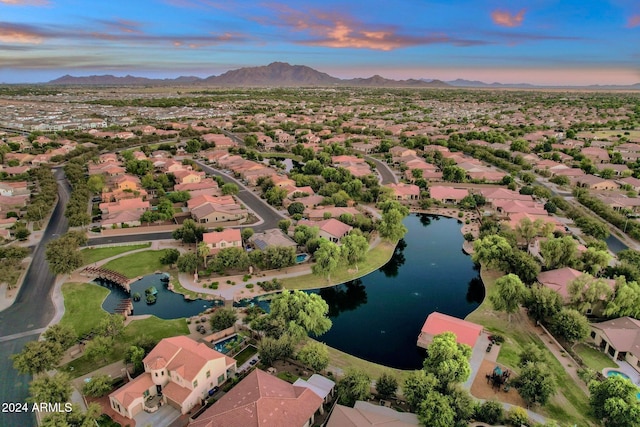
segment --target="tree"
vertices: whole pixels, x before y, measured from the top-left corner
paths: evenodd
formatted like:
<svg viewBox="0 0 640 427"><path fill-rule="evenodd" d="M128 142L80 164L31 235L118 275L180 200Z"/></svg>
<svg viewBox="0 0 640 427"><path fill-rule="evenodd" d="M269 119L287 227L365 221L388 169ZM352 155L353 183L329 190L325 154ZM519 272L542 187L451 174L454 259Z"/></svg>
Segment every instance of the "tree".
<svg viewBox="0 0 640 427"><path fill-rule="evenodd" d="M536 258L526 252L519 250L514 250L509 258L509 272L516 275L526 284L531 284L535 282L541 270L541 268Z"/></svg>
<svg viewBox="0 0 640 427"><path fill-rule="evenodd" d="M547 269L554 269L573 265L577 259L577 242L570 236L565 236L560 238L550 238L544 241L540 245L540 253L544 259L544 263Z"/></svg>
<svg viewBox="0 0 640 427"><path fill-rule="evenodd" d="M287 211L288 211L290 215L301 214L303 214L305 209L305 205L303 203L299 202L293 202L288 206Z"/></svg>
<svg viewBox="0 0 640 427"><path fill-rule="evenodd" d="M223 330L233 326L237 320L237 316L235 310L230 307L224 308L217 309L211 317L210 322L213 332L215 332Z"/></svg>
<svg viewBox="0 0 640 427"><path fill-rule="evenodd" d="M82 253L78 250L79 244L77 240L72 236L67 234L49 242L46 247L45 257L49 265L51 272L55 274L65 274L70 273L83 265L83 258Z"/></svg>
<svg viewBox="0 0 640 427"><path fill-rule="evenodd" d="M125 362L133 364L134 368L134 372L140 372L144 371L143 360L146 354L145 349L136 345L131 345L125 353Z"/></svg>
<svg viewBox="0 0 640 427"><path fill-rule="evenodd" d="M164 249L162 256L160 258L160 263L164 265L171 265L175 264L180 256L180 253L178 249L171 248L169 249Z"/></svg>
<svg viewBox="0 0 640 427"><path fill-rule="evenodd" d="M228 247L220 250L215 256L212 261L212 268L220 273L225 274L228 269L232 269L245 270L249 265L249 259L247 254L241 247Z"/></svg>
<svg viewBox="0 0 640 427"><path fill-rule="evenodd" d="M183 222L182 227L181 227L173 231L172 236L175 240L180 240L184 243L194 243L197 241L203 241L202 237L206 230L204 226L198 224L191 219L188 219Z"/></svg>
<svg viewBox="0 0 640 427"><path fill-rule="evenodd" d="M638 427L640 424L640 406L637 401L637 394L640 389L630 381L618 376L607 377L604 381L594 380L589 383L590 399L590 404L592 412L596 419L603 421L605 427Z"/></svg>
<svg viewBox="0 0 640 427"><path fill-rule="evenodd" d="M105 184L105 179L104 175L100 174L94 174L96 175L91 175L87 181L87 185L90 191L95 194L101 194Z"/></svg>
<svg viewBox="0 0 640 427"><path fill-rule="evenodd" d="M523 303L527 310L529 316L536 321L542 321L550 319L557 313L559 312L563 305L563 301L561 296L557 291L542 285L534 285L528 290Z"/></svg>
<svg viewBox="0 0 640 427"><path fill-rule="evenodd" d="M417 370L410 373L405 380L403 386L403 394L408 403L413 410L417 410L421 402L425 399L428 394L439 386L438 380L434 375L423 370Z"/></svg>
<svg viewBox="0 0 640 427"><path fill-rule="evenodd" d="M402 222L404 217L401 211L395 208L387 211L388 212L383 212L381 220L378 226L378 229L380 236L390 241L398 241L407 233L407 229Z"/></svg>
<svg viewBox="0 0 640 427"><path fill-rule="evenodd" d="M186 144L185 151L188 153L193 154L198 152L202 149L202 145L201 142L196 139L190 139Z"/></svg>
<svg viewBox="0 0 640 427"><path fill-rule="evenodd" d="M254 232L253 228L247 227L243 229L242 228L241 235L243 242L247 242L254 234Z"/></svg>
<svg viewBox="0 0 640 427"><path fill-rule="evenodd" d="M547 201L544 205L544 209L550 214L554 214L556 213L558 209L556 205L556 204L551 201Z"/></svg>
<svg viewBox="0 0 640 427"><path fill-rule="evenodd" d="M546 404L551 396L555 394L557 386L553 375L546 364L529 362L522 368L519 376L515 379L514 384L522 398L529 404L533 404L537 403L541 405Z"/></svg>
<svg viewBox="0 0 640 427"><path fill-rule="evenodd" d="M547 366L549 362L548 358L547 353L543 348L539 347L533 343L530 343L525 345L519 355L518 360L518 366L521 368L525 366L530 363L540 363Z"/></svg>
<svg viewBox="0 0 640 427"><path fill-rule="evenodd" d="M205 268L207 268L207 258L209 255L211 251L209 246L206 242L202 241L201 240L198 244L197 250L199 257L200 255L203 259L203 263Z"/></svg>
<svg viewBox="0 0 640 427"><path fill-rule="evenodd" d="M504 311L508 313L508 321L511 322L511 314L516 312L521 304L524 300L526 293L526 289L519 277L513 274L509 274L496 280L495 285L496 291L490 298L495 310Z"/></svg>
<svg viewBox="0 0 640 427"><path fill-rule="evenodd" d="M329 363L329 352L327 346L321 342L309 341L299 352L296 358L316 372L326 369Z"/></svg>
<svg viewBox="0 0 640 427"><path fill-rule="evenodd" d="M341 254L343 258L348 266L355 266L357 272L358 270L358 262L362 261L364 260L369 249L367 238L361 235L352 233L342 238L342 243Z"/></svg>
<svg viewBox="0 0 640 427"><path fill-rule="evenodd" d="M72 387L68 376L64 373L59 372L52 376L43 375L35 379L30 383L29 388L30 396L27 400L34 403L46 402L49 403L64 403L69 401L72 393Z"/></svg>
<svg viewBox="0 0 640 427"><path fill-rule="evenodd" d="M336 389L337 389L338 401L340 404L352 407L356 401L365 400L369 397L371 390L370 391L371 379L367 373L361 370L351 368L347 368L345 374L338 382Z"/></svg>
<svg viewBox="0 0 640 427"><path fill-rule="evenodd" d="M504 410L503 405L499 402L492 400L488 400L477 406L475 411L474 416L478 421L483 422L494 425L501 424L504 418Z"/></svg>
<svg viewBox="0 0 640 427"><path fill-rule="evenodd" d="M59 323L51 326L44 332L43 337L47 342L58 343L62 350L66 350L76 343L78 337L74 329L70 326L66 324Z"/></svg>
<svg viewBox="0 0 640 427"><path fill-rule="evenodd" d="M123 332L124 328L124 324L125 318L120 314L110 314L103 319L102 319L98 327L101 335L108 337L114 338L118 336Z"/></svg>
<svg viewBox="0 0 640 427"><path fill-rule="evenodd" d="M376 391L382 396L387 398L391 398L395 397L397 390L398 386L398 382L397 378L388 372L383 372L376 382Z"/></svg>
<svg viewBox="0 0 640 427"><path fill-rule="evenodd" d="M63 349L59 343L51 341L31 341L26 343L22 351L11 356L14 368L23 374L30 374L32 375L52 369L59 364L63 354Z"/></svg>
<svg viewBox="0 0 640 427"><path fill-rule="evenodd" d="M556 334L570 343L573 343L584 340L588 336L590 329L589 323L586 317L581 313L576 310L567 308L563 308L552 318L551 325L551 329L555 335Z"/></svg>
<svg viewBox="0 0 640 427"><path fill-rule="evenodd" d="M443 167L443 180L445 181L459 183L466 181L466 171L460 167L451 165Z"/></svg>
<svg viewBox="0 0 640 427"><path fill-rule="evenodd" d="M598 250L597 248L590 247L586 249L588 250L582 252L580 259L584 270L595 276L599 274L602 269L606 268L609 264L611 257L607 249L602 250Z"/></svg>
<svg viewBox="0 0 640 427"><path fill-rule="evenodd" d="M180 255L176 263L178 270L182 272L193 273L197 269L198 261L198 255L191 253L187 253Z"/></svg>
<svg viewBox="0 0 640 427"><path fill-rule="evenodd" d="M54 412L44 417L40 425L42 427L92 427L96 425L96 421L102 412L102 409L100 405L96 403L90 403L86 412L83 412L81 408L76 404L72 404L71 411Z"/></svg>
<svg viewBox="0 0 640 427"><path fill-rule="evenodd" d="M291 221L286 219L285 219L278 221L278 227L283 233L288 234L288 230L291 225Z"/></svg>
<svg viewBox="0 0 640 427"><path fill-rule="evenodd" d="M599 302L608 300L612 293L611 288L605 279L595 278L588 273L584 273L571 281L568 286L569 302L572 307L583 313L593 309Z"/></svg>
<svg viewBox="0 0 640 427"><path fill-rule="evenodd" d="M306 245L308 241L317 238L319 233L319 228L315 226L312 227L304 225L300 225L295 228L294 233L293 239L297 244L302 246Z"/></svg>
<svg viewBox="0 0 640 427"><path fill-rule="evenodd" d="M113 338L109 337L101 336L96 336L86 345L85 350L85 357L88 359L96 361L96 360L101 359L104 363L108 354L112 351L113 347Z"/></svg>
<svg viewBox="0 0 640 427"><path fill-rule="evenodd" d="M267 269L280 269L295 265L296 261L296 257L295 248L282 246L269 246L263 253L263 262Z"/></svg>
<svg viewBox="0 0 640 427"><path fill-rule="evenodd" d="M471 259L476 263L480 263L485 265L490 268L497 268L502 270L506 270L510 267L508 263L513 251L512 247L504 237L495 234L489 235L477 240L474 243L474 252Z"/></svg>
<svg viewBox="0 0 640 427"><path fill-rule="evenodd" d="M636 318L640 318L640 285L634 281L627 282L623 276L616 279L616 286L613 298L608 302L604 313L607 316L615 317L630 316Z"/></svg>
<svg viewBox="0 0 640 427"><path fill-rule="evenodd" d="M468 391L458 385L448 390L447 395L451 407L455 414L455 426L462 427L468 425L468 421L473 417L475 406L476 406L474 400Z"/></svg>
<svg viewBox="0 0 640 427"><path fill-rule="evenodd" d="M533 221L525 217L519 221L515 228L515 231L518 238L524 240L527 251L529 250L529 247L534 238L541 236L547 236L551 234L555 225L549 222L545 222L539 218Z"/></svg>
<svg viewBox="0 0 640 427"><path fill-rule="evenodd" d="M83 384L82 393L85 395L93 397L100 397L105 396L108 392L112 390L113 386L113 380L109 375L105 374L99 374L97 375L93 375L89 380Z"/></svg>
<svg viewBox="0 0 640 427"><path fill-rule="evenodd" d="M280 360L293 355L294 341L291 336L287 334L284 334L277 339L269 336L262 338L258 344L258 351L262 363L266 366L271 366L276 360Z"/></svg>
<svg viewBox="0 0 640 427"><path fill-rule="evenodd" d="M325 276L328 283L330 280L330 275L338 268L341 257L341 248L334 243L326 240L324 240L314 254L315 263L312 268L313 274Z"/></svg>
<svg viewBox="0 0 640 427"><path fill-rule="evenodd" d="M456 383L466 381L471 373L471 369L469 361L471 354L471 348L465 344L457 344L456 337L452 332L445 332L435 336L429 346L426 357L423 363L423 369L428 373L433 374L440 384L440 391Z"/></svg>
<svg viewBox="0 0 640 427"><path fill-rule="evenodd" d="M225 183L221 188L222 194L225 195L237 195L239 192L239 187L234 183Z"/></svg>
<svg viewBox="0 0 640 427"><path fill-rule="evenodd" d="M510 425L517 426L529 425L530 424L528 415L527 411L523 408L518 406L515 406L510 409L507 417Z"/></svg>
<svg viewBox="0 0 640 427"><path fill-rule="evenodd" d="M275 206L281 206L283 200L287 197L287 192L285 189L275 186L267 190L264 194L265 198L270 205Z"/></svg>
<svg viewBox="0 0 640 427"><path fill-rule="evenodd" d="M449 399L442 394L436 391L431 391L426 395L424 400L420 404L417 412L418 418L422 425L433 427L450 427L454 425L455 412L451 407Z"/></svg>
<svg viewBox="0 0 640 427"><path fill-rule="evenodd" d="M311 333L317 336L322 335L331 328L331 320L327 317L329 308L326 302L317 294L308 294L299 290L289 291L285 290L273 299L270 306L270 313L265 317L267 321L276 321L283 325L292 336L299 339Z"/></svg>

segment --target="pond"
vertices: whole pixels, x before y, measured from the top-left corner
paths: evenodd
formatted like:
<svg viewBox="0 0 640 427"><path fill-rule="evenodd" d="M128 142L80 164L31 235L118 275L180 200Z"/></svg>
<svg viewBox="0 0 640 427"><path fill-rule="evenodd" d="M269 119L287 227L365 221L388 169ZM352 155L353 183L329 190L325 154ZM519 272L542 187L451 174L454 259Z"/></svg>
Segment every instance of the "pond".
<svg viewBox="0 0 640 427"><path fill-rule="evenodd" d="M163 319L173 319L194 316L199 314L209 308L214 306L214 302L205 300L185 300L183 295L175 293L167 289L166 284L161 281L163 274L154 274L145 276L139 280L131 284L131 296L119 287L103 281L95 280L100 285L109 288L111 291L102 304L102 308L112 314L122 299L132 298L133 294L137 292L141 295L141 301L133 301L134 311L133 315L143 315L147 314L154 315ZM145 290L150 287L155 287L157 291L156 295L157 299L156 303L148 305L145 300Z"/></svg>
<svg viewBox="0 0 640 427"><path fill-rule="evenodd" d="M463 237L460 231L461 223L455 219L421 214L408 216L404 222L409 231L399 243L391 260L380 269L357 280L334 287L311 291L320 294L330 306L330 316L333 322L332 329L318 339L328 345L357 357L391 367L403 369L416 369L422 366L425 352L416 346L416 341L426 317L434 310L463 319L484 300L484 287L470 257L462 252Z"/></svg>

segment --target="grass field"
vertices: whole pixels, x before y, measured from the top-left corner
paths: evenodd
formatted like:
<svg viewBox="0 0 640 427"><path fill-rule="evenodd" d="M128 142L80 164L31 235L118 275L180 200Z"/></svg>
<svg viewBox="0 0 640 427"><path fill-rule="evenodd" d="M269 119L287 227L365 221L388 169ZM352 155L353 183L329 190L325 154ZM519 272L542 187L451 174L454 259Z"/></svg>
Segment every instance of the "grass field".
<svg viewBox="0 0 640 427"><path fill-rule="evenodd" d="M381 267L390 260L396 245L383 240L379 245L369 251L366 260L358 265L359 268L357 272L353 271L349 273L349 267L345 266L341 266L335 272L331 274L331 280L329 281L323 277L311 274L301 276L282 279L283 286L287 289L314 289L343 283L363 276Z"/></svg>
<svg viewBox="0 0 640 427"><path fill-rule="evenodd" d="M608 368L617 368L618 366L612 359L602 352L583 344L579 344L574 347L574 350L582 360L585 365L591 369L598 372L602 372L603 369Z"/></svg>
<svg viewBox="0 0 640 427"><path fill-rule="evenodd" d="M117 338L111 352L104 361L94 361L81 357L62 367L76 377L86 374L100 367L122 359L126 350L142 336L146 336L156 342L163 338L178 335L185 335L189 333L188 327L185 319L164 320L156 317L151 317L132 321L125 329L122 335ZM72 326L79 336L97 327L102 319L108 316L107 312L102 309L101 305L109 290L90 283L65 283L62 288L65 305L65 313L60 323Z"/></svg>
<svg viewBox="0 0 640 427"><path fill-rule="evenodd" d="M257 349L254 345L249 345L237 355L235 357L237 363L238 368L257 353Z"/></svg>
<svg viewBox="0 0 640 427"><path fill-rule="evenodd" d="M160 263L160 259L164 252L164 250L150 250L148 251L139 252L128 256L124 256L106 263L103 267L120 273L125 275L129 278L137 278L135 277L151 274L157 271L165 271L169 269L169 266L163 265Z"/></svg>
<svg viewBox="0 0 640 427"><path fill-rule="evenodd" d="M563 367L542 342L539 337L526 326L525 314L519 313L512 315L511 324L507 320L507 315L493 310L489 297L495 291L494 284L496 279L502 276L502 273L482 268L481 275L486 291L486 297L482 304L473 312L467 316L466 320L483 325L489 331L500 334L505 338L505 342L501 345L498 361L517 373L519 370L517 366L520 354L527 344L533 344L544 350L549 360L549 367L556 379L558 386L558 392L547 405L541 408L536 408L535 411L567 424L584 426L593 424L594 420L588 417L589 410L588 397L565 371Z"/></svg>
<svg viewBox="0 0 640 427"><path fill-rule="evenodd" d="M82 256L83 254L84 264L89 264L124 253L139 249L151 247L151 243L146 243L144 244L133 245L123 246L107 247L99 248L89 248L81 250Z"/></svg>
<svg viewBox="0 0 640 427"><path fill-rule="evenodd" d="M628 138L635 138L640 137L640 130L632 130L628 131L622 130L601 130L597 131L586 131L578 132L577 135L578 138L593 138L595 137L600 139L604 138L621 137L625 136Z"/></svg>

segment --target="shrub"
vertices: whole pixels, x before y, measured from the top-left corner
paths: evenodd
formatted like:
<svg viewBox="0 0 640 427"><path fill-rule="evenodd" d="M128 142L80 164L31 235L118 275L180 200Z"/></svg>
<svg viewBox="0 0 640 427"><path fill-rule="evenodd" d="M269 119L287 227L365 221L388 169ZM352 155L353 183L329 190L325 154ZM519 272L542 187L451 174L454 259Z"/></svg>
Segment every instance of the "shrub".
<svg viewBox="0 0 640 427"><path fill-rule="evenodd" d="M458 217L461 218L465 215L464 214L463 212L458 212Z"/></svg>
<svg viewBox="0 0 640 427"><path fill-rule="evenodd" d="M508 415L508 422L514 426L529 426L529 419L526 410L518 406L510 408Z"/></svg>
<svg viewBox="0 0 640 427"><path fill-rule="evenodd" d="M245 288L246 287L248 289L252 289L254 286L254 284L246 284Z"/></svg>

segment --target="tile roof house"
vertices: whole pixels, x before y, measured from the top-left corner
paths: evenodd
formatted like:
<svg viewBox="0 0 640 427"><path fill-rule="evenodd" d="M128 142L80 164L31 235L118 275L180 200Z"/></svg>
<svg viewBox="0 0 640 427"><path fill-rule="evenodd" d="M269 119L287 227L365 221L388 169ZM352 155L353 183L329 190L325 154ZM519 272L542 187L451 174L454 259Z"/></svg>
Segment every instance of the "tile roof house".
<svg viewBox="0 0 640 427"><path fill-rule="evenodd" d="M440 186L433 186L429 188L430 197L435 200L439 201L442 203L452 203L454 204L459 202L465 197L469 195L468 189L458 189L450 187Z"/></svg>
<svg viewBox="0 0 640 427"><path fill-rule="evenodd" d="M128 199L119 200L115 202L108 202L100 203L99 207L103 214L112 214L117 212L128 211L133 211L138 212L141 216L142 213L150 208L150 204L148 201L144 201L140 198L134 198Z"/></svg>
<svg viewBox="0 0 640 427"><path fill-rule="evenodd" d="M274 246L293 247L294 249L297 247L297 243L288 236L283 233L280 229L270 229L263 232L254 234L249 238L249 242L253 243L257 249L264 250L270 246Z"/></svg>
<svg viewBox="0 0 640 427"><path fill-rule="evenodd" d="M323 398L319 396L309 388L296 386L267 373L259 369L255 369L246 377L197 418L189 423L189 427L309 427L313 424L316 412L320 410L323 404Z"/></svg>
<svg viewBox="0 0 640 427"><path fill-rule="evenodd" d="M362 401L357 401L353 408L339 404L335 406L325 427L412 427L420 425L417 415L406 412L400 412L388 407L377 405Z"/></svg>
<svg viewBox="0 0 640 427"><path fill-rule="evenodd" d="M161 340L143 360L145 372L109 395L110 406L123 417L132 418L142 411L153 411L159 396L162 402L171 405L185 414L209 395L209 390L223 383L236 369L236 361L212 349L185 336L178 336Z"/></svg>
<svg viewBox="0 0 640 427"><path fill-rule="evenodd" d="M418 347L427 348L432 341L434 336L446 332L453 332L456 336L458 343L468 345L473 348L478 338L481 334L483 330L483 326L444 314L437 312L432 312L427 318L418 337L417 343Z"/></svg>
<svg viewBox="0 0 640 427"><path fill-rule="evenodd" d="M319 226L319 236L335 243L339 242L341 238L348 234L352 229L354 228L334 218L321 221L316 221L302 220L298 221L298 225L306 225L310 227Z"/></svg>
<svg viewBox="0 0 640 427"><path fill-rule="evenodd" d="M242 241L240 229L233 229L229 228L219 232L211 232L203 234L203 241L208 245L211 250L212 254L216 253L222 249L232 247L237 247L242 248Z"/></svg>
<svg viewBox="0 0 640 427"><path fill-rule="evenodd" d="M585 274L582 272L569 267L563 267L563 268L542 272L537 276L537 280L539 283L556 291L562 296L565 301L569 301L569 286L573 280ZM612 279L605 279L606 281L611 287L613 289L615 285L615 281Z"/></svg>
<svg viewBox="0 0 640 427"><path fill-rule="evenodd" d="M411 184L398 183L398 184L393 183L386 186L392 189L394 197L398 200L415 200L419 199L420 193L420 189L417 185Z"/></svg>
<svg viewBox="0 0 640 427"><path fill-rule="evenodd" d="M591 324L591 331L590 336L601 349L615 360L626 360L634 369L640 373L640 320L629 317L622 317L615 319Z"/></svg>

